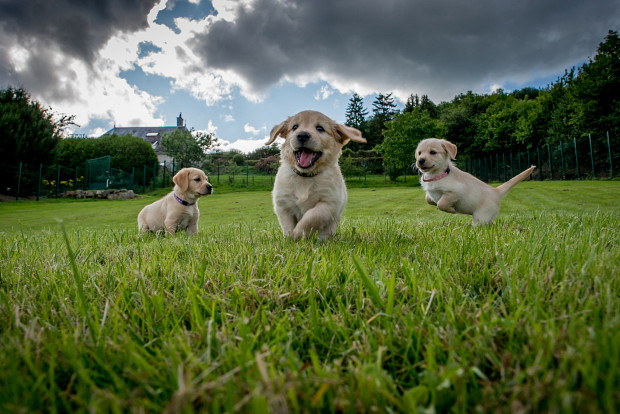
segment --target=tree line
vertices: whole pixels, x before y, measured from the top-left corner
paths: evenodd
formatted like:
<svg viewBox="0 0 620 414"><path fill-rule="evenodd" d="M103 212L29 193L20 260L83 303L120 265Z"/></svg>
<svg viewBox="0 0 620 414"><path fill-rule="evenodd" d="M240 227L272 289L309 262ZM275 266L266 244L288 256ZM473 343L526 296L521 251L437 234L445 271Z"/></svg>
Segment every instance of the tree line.
<svg viewBox="0 0 620 414"><path fill-rule="evenodd" d="M436 104L426 95L411 95L402 111L397 111L391 94L379 94L373 102L370 116L364 106L363 99L354 93L346 110L346 124L361 130L368 143L350 145L343 155L365 157L374 153L383 157L384 166L407 168L413 161L415 148L420 140L429 137L445 138L456 144L460 154L470 157L479 157L500 152L523 151L541 146L588 136L603 136L608 133L616 138L620 132L620 40L617 31L610 30L604 41L599 45L595 56L579 67L569 69L553 83L542 89L528 87L508 93L500 89L490 94L475 94L470 91L459 95L450 101Z"/></svg>
<svg viewBox="0 0 620 414"><path fill-rule="evenodd" d="M366 109L362 97L354 93L346 110L346 124L359 129L367 140L367 144L351 143L343 150L342 168L356 169L351 158L383 159L379 168L396 170L409 167L413 161L415 148L420 140L429 137L445 138L456 144L461 155L474 158L501 152L521 151L585 136L601 136L608 133L616 138L620 132L620 39L617 31L610 30L593 57L580 67L568 69L556 81L544 88L525 88L510 92L498 90L490 94L463 93L448 102L436 104L426 95L410 95L402 111L398 110L392 94L378 94L372 104L372 114ZM136 166L154 164L158 159L150 144L137 137L123 136L109 136L98 138L62 139L65 129L74 124L74 116L58 115L34 101L25 90L10 87L0 91L0 164L11 165L21 162L32 164L59 164L69 167L82 167L86 159L110 155L112 167L127 171ZM265 147L248 154L215 152L207 155L207 150L217 144L217 139L210 134L194 134L190 131L180 130L161 138L164 152L176 159L178 165L199 165L212 170L218 166L240 167L249 161L254 168L266 172L274 172L278 162L278 146Z"/></svg>

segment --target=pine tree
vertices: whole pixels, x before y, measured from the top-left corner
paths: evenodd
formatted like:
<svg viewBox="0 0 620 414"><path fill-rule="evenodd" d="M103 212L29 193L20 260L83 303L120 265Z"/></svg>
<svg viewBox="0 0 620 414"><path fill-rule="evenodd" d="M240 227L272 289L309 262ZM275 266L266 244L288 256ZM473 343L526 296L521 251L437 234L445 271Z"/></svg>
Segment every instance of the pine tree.
<svg viewBox="0 0 620 414"><path fill-rule="evenodd" d="M366 116L368 115L368 111L364 108L363 103L363 98L356 93L354 93L351 99L347 108L346 115L346 120L345 125L356 128L361 130L366 120Z"/></svg>
<svg viewBox="0 0 620 414"><path fill-rule="evenodd" d="M378 118L384 123L392 119L394 115L396 106L392 97L392 93L385 95L380 93L376 98L373 104L373 111L375 118Z"/></svg>
<svg viewBox="0 0 620 414"><path fill-rule="evenodd" d="M405 105L403 112L408 113L413 112L413 111L416 107L420 106L420 99L418 95L416 94L411 94L408 98Z"/></svg>

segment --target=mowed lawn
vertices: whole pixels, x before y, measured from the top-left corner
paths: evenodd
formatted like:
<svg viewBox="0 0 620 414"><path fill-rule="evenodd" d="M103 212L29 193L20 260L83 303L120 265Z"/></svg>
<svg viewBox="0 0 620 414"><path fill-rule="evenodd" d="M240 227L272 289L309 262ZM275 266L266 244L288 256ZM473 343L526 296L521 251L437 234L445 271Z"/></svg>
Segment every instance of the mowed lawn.
<svg viewBox="0 0 620 414"><path fill-rule="evenodd" d="M420 187L353 188L337 236L329 241L283 239L267 192L218 193L200 200L201 217L198 236L161 237L138 234L136 218L141 208L161 196L145 196L135 200L14 202L0 203L0 411L5 412L164 412L620 412L620 185L619 181L527 182L517 185L503 201L500 215L494 226L472 227L470 217L448 215L426 204Z"/></svg>
<svg viewBox="0 0 620 414"><path fill-rule="evenodd" d="M53 200L36 202L22 201L0 203L0 232L11 232L23 230L57 229L59 220L63 222L66 228L110 228L137 229L137 215L144 206L161 198L165 191L159 190L157 195L140 195L137 200ZM516 213L535 215L542 212L554 212L575 214L600 212L620 212L620 182L587 181L583 182L530 182L521 183L503 199L499 220ZM472 220L467 216L450 216L425 203L423 190L419 187L378 187L374 188L354 188L348 190L349 198L343 220L391 218L402 220L466 223ZM277 226L277 219L272 209L271 193L266 191L217 193L217 187L214 195L201 198L198 205L201 211L200 230L222 225L234 225L261 226L267 223Z"/></svg>

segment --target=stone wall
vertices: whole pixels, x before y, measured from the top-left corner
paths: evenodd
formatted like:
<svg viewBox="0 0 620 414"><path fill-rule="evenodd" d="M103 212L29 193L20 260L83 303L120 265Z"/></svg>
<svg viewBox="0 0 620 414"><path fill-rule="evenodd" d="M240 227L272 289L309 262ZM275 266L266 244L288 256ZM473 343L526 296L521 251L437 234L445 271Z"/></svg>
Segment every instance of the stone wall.
<svg viewBox="0 0 620 414"><path fill-rule="evenodd" d="M132 190L121 189L119 190L91 190L87 191L81 190L71 191L67 191L62 194L63 197L71 198L84 199L132 199L137 198Z"/></svg>

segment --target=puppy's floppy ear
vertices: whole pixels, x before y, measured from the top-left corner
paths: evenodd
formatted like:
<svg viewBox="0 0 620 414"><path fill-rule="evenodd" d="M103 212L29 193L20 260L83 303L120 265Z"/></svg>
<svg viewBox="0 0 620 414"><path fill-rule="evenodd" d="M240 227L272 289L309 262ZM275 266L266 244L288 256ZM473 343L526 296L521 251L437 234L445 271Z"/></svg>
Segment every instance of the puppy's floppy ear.
<svg viewBox="0 0 620 414"><path fill-rule="evenodd" d="M189 184L189 178L190 170L186 168L182 168L173 178L173 182L180 187L182 191L187 191Z"/></svg>
<svg viewBox="0 0 620 414"><path fill-rule="evenodd" d="M334 127L336 132L340 138L340 141L343 146L347 144L351 140L356 142L365 143L367 142L365 138L363 138L361 133L358 129L347 126L342 124L338 124Z"/></svg>
<svg viewBox="0 0 620 414"><path fill-rule="evenodd" d="M454 144L444 139L443 141L442 139L442 144L443 148L447 151L451 159L455 160L457 153L457 146Z"/></svg>
<svg viewBox="0 0 620 414"><path fill-rule="evenodd" d="M284 121L280 124L273 127L270 133L270 138L268 142L264 145L269 145L273 143L278 136L283 136L281 137L286 138L286 134L288 130L288 120Z"/></svg>

